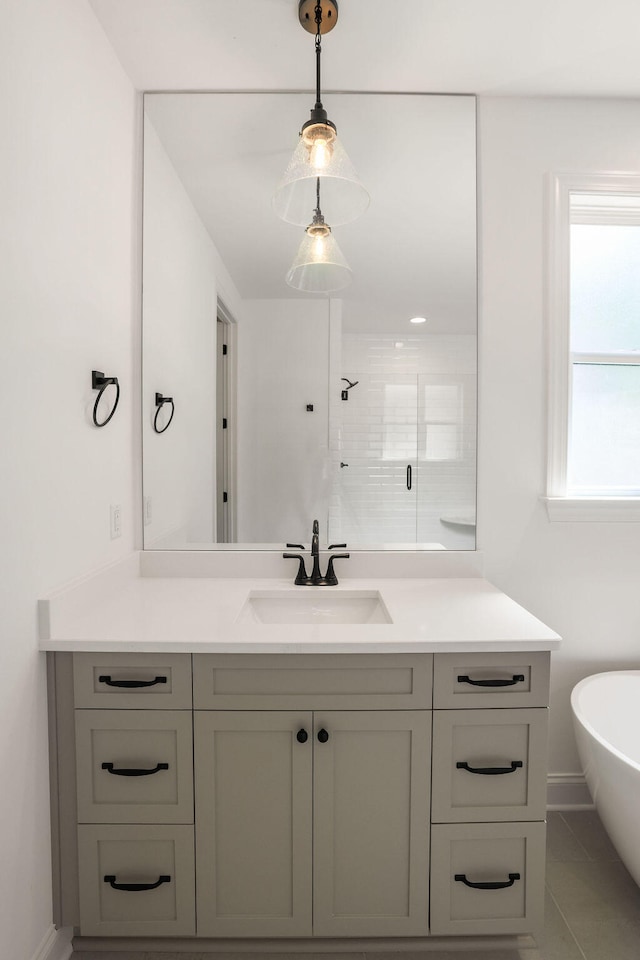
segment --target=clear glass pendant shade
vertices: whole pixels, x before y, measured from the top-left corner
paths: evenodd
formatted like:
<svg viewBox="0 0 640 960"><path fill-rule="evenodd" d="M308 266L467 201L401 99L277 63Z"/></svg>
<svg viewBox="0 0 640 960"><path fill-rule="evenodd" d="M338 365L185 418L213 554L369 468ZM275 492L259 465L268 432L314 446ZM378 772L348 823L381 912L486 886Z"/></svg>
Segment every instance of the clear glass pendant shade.
<svg viewBox="0 0 640 960"><path fill-rule="evenodd" d="M327 236L314 236L306 233L301 243L296 256L286 276L287 284L296 289L311 293L327 293L336 291L348 285L351 281L352 272L332 234L328 232Z"/></svg>
<svg viewBox="0 0 640 960"><path fill-rule="evenodd" d="M335 226L356 220L367 209L370 199L368 192L361 182L339 139L335 135L324 137L316 135L311 142L303 133L274 195L272 203L275 213L284 221L305 227L316 204L316 184L319 177L322 185L322 205L327 221Z"/></svg>

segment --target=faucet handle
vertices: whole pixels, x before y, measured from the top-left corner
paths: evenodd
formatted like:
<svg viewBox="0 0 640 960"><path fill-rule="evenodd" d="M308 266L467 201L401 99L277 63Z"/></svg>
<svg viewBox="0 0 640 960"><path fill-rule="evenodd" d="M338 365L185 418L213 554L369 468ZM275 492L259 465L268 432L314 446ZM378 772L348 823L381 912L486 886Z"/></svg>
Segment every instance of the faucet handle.
<svg viewBox="0 0 640 960"><path fill-rule="evenodd" d="M290 559L297 559L299 563L298 571L294 581L294 585L308 585L310 581L309 577L307 575L304 558L301 554L285 553L282 554L283 558Z"/></svg>
<svg viewBox="0 0 640 960"><path fill-rule="evenodd" d="M286 543L286 547L289 548L294 548L302 550L306 549L305 548L303 544L291 543Z"/></svg>
<svg viewBox="0 0 640 960"><path fill-rule="evenodd" d="M350 557L350 553L344 553L340 554L332 554L329 558L327 566L326 573L324 580L325 585L338 585L338 579L335 573L333 563L334 559L346 559Z"/></svg>
<svg viewBox="0 0 640 960"><path fill-rule="evenodd" d="M339 548L345 548L347 547L347 543L333 543L335 544L330 544L326 549L331 550Z"/></svg>

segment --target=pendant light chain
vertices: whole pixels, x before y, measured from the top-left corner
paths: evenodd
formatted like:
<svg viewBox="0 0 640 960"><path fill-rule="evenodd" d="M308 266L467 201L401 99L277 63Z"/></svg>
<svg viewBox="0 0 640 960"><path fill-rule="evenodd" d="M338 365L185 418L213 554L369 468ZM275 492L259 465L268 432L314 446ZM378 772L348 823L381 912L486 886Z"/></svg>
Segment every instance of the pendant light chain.
<svg viewBox="0 0 640 960"><path fill-rule="evenodd" d="M321 34L322 12L322 6L320 2L316 2L315 15L316 31L315 40L316 62L316 109L322 109L321 96Z"/></svg>

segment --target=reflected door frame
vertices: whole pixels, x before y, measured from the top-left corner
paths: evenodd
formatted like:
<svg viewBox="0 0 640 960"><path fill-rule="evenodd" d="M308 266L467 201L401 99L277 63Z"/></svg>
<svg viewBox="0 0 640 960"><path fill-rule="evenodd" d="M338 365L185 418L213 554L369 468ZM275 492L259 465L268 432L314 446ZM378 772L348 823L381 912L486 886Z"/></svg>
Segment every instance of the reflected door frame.
<svg viewBox="0 0 640 960"><path fill-rule="evenodd" d="M237 405L236 401L237 389L237 325L232 315L218 297L216 320L216 409L215 424L216 482L214 511L216 519L216 542L227 543L236 542L237 518L237 453Z"/></svg>

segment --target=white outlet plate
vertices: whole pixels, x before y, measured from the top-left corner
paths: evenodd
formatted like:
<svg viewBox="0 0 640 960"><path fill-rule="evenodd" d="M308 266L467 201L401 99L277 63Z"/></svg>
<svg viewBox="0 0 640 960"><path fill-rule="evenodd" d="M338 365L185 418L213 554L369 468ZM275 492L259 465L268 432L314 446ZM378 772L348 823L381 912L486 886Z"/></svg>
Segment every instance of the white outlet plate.
<svg viewBox="0 0 640 960"><path fill-rule="evenodd" d="M119 538L122 533L122 526L121 505L117 504L112 504L110 508L110 529L111 539Z"/></svg>

